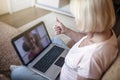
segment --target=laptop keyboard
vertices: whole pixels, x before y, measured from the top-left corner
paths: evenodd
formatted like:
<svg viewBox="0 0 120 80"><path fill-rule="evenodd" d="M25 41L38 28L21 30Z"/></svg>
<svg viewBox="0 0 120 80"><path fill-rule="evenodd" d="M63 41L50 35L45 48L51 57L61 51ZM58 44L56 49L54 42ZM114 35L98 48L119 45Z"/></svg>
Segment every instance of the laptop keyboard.
<svg viewBox="0 0 120 80"><path fill-rule="evenodd" d="M33 67L42 72L45 73L52 64L53 62L54 64L54 62L58 57L64 50L63 48L56 46L54 46L51 50L38 61Z"/></svg>

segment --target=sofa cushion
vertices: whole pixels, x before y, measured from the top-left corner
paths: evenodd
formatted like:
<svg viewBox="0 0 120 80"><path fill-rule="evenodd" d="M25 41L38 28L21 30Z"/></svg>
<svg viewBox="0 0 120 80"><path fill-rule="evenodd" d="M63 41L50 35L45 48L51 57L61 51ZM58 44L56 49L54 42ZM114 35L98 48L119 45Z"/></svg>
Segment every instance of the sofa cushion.
<svg viewBox="0 0 120 80"><path fill-rule="evenodd" d="M118 38L118 42L119 50L117 58L110 68L108 70L104 75L102 79L103 80L120 80L120 75L119 77L120 73L120 35Z"/></svg>
<svg viewBox="0 0 120 80"><path fill-rule="evenodd" d="M21 64L21 63L11 43L12 36L13 37L15 37L13 36L19 32L17 29L16 29L4 23L0 22L0 74L6 74L6 72L9 72L9 68L11 64L17 64L15 65Z"/></svg>

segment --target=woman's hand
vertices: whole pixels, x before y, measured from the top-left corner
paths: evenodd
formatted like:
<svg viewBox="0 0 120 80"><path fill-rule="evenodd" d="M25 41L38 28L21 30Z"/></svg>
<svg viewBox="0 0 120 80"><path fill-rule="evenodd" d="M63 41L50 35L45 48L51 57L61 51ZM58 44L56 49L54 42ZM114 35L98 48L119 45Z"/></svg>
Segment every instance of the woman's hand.
<svg viewBox="0 0 120 80"><path fill-rule="evenodd" d="M69 37L76 42L80 40L82 37L86 35L87 34L85 34L78 32L72 30L66 27L61 23L63 22L61 22L56 18L57 23L54 28L55 30L57 35L62 34L64 34Z"/></svg>
<svg viewBox="0 0 120 80"><path fill-rule="evenodd" d="M62 22L60 22L56 17L57 24L55 25L54 30L55 30L57 35L62 34L63 34L67 33L68 29L68 28L64 26Z"/></svg>

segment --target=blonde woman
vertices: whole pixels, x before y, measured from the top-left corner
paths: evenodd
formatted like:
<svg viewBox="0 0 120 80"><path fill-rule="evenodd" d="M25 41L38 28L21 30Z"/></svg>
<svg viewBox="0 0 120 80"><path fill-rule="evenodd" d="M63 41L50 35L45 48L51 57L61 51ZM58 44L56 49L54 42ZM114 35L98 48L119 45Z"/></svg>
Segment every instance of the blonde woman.
<svg viewBox="0 0 120 80"><path fill-rule="evenodd" d="M57 24L55 25L55 29L57 34L64 34L68 36L72 39L77 42L70 50L67 56L66 56L64 65L62 68L61 73L60 80L98 80L100 79L102 75L114 60L116 58L118 49L117 46L117 40L115 35L113 31L112 32L112 28L115 22L115 15L113 7L112 0L71 0L71 11L75 17L76 27L79 31L80 32L76 32L71 30L66 27L58 20L57 19Z"/></svg>
<svg viewBox="0 0 120 80"><path fill-rule="evenodd" d="M112 0L71 0L70 7L71 5L71 11L75 17L76 27L79 31L79 32L74 31L64 26L62 22L57 19L57 23L54 28L56 32L58 35L63 34L67 35L68 36L77 43L70 49L65 59L65 62L63 66L61 71L60 80L100 80L101 77L103 73L107 70L110 65L114 60L116 58L118 49L117 46L117 40L113 30L112 29L113 25L114 27L115 19L115 15L113 7ZM39 78L36 80L40 80L40 78ZM35 78L33 75L32 78L34 77L35 80Z"/></svg>

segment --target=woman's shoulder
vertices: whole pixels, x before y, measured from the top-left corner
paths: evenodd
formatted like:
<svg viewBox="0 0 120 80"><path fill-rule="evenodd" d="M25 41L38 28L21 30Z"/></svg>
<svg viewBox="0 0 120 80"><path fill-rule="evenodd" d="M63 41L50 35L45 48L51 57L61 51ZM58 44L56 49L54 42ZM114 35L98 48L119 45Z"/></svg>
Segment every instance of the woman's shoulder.
<svg viewBox="0 0 120 80"><path fill-rule="evenodd" d="M98 45L96 47L95 54L92 55L95 57L99 57L100 59L100 56L104 57L102 56L106 57L104 56L108 57L106 56L112 56L116 55L118 50L117 39L114 33L115 32L111 32L113 33L111 37L108 39L102 42L98 43ZM97 53L97 54L96 55L96 53Z"/></svg>
<svg viewBox="0 0 120 80"><path fill-rule="evenodd" d="M105 35L103 32L103 34L99 36L99 35L96 37L95 37L93 42L97 44L100 44L101 46L104 45L108 44L107 45L109 44L110 46L112 44L113 46L113 44L117 45L117 38L114 32L114 31L111 30L111 31L105 33Z"/></svg>

